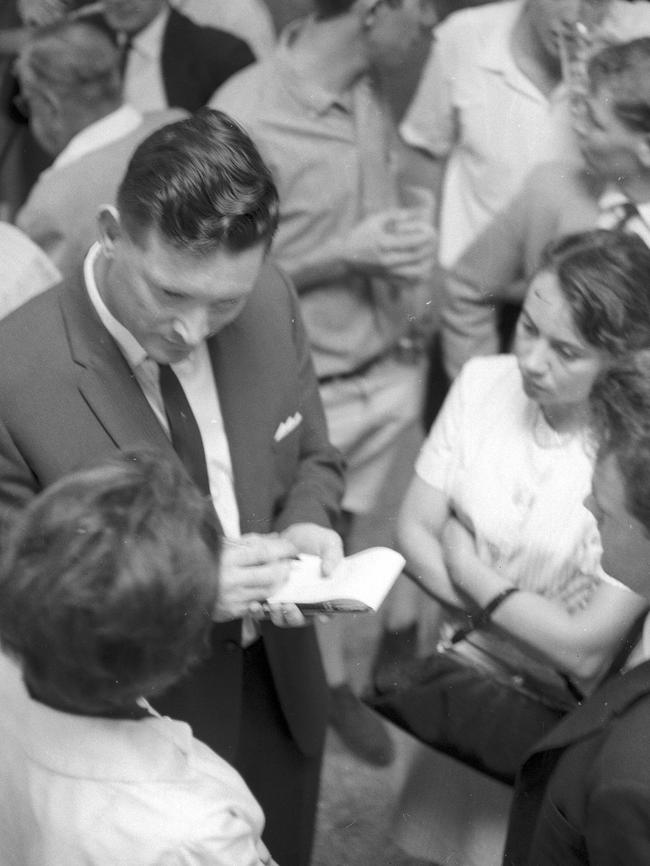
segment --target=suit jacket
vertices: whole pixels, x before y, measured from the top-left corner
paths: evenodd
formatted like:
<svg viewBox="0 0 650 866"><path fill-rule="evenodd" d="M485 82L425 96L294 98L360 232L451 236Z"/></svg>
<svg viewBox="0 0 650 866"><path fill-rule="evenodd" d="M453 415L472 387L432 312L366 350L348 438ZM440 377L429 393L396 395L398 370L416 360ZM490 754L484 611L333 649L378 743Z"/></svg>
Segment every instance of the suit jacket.
<svg viewBox="0 0 650 866"><path fill-rule="evenodd" d="M613 677L565 719L531 751L523 764L517 781L503 863L508 866L576 866L583 863L593 866L647 866L650 859L650 662L646 662L626 673Z"/></svg>
<svg viewBox="0 0 650 866"><path fill-rule="evenodd" d="M450 376L455 377L464 363L471 357L499 352L498 316L495 301L522 302L527 282L537 268L542 251L548 242L564 234L595 228L598 217L598 200L603 190L603 183L583 168L570 164L551 162L538 167L531 172L521 190L505 209L501 211L465 252L447 275L442 315L442 335L445 366Z"/></svg>
<svg viewBox="0 0 650 866"><path fill-rule="evenodd" d="M176 110L166 110L145 115L140 125L130 133L60 168L55 167L43 172L17 217L16 224L43 249L65 277L75 275L88 249L97 237L97 212L101 205L115 203L117 190L134 150L148 135L161 126L183 118L186 113Z"/></svg>
<svg viewBox="0 0 650 866"><path fill-rule="evenodd" d="M196 24L173 7L169 15L163 38L161 62L163 79L168 105L182 108L192 112L205 105L213 94L229 77L255 60L254 56L246 42L225 31Z"/></svg>
<svg viewBox="0 0 650 866"><path fill-rule="evenodd" d="M175 460L176 455L117 346L101 324L79 278L62 283L22 307L0 323L0 481L0 510L5 516L63 474L119 450L145 443L159 447ZM281 530L294 523L306 521L328 526L337 515L343 484L339 455L330 444L297 299L285 278L272 266L265 267L241 315L208 341L231 457L242 532ZM263 635L278 697L293 738L306 755L318 752L324 735L327 697L319 654L312 628L279 629L265 624ZM184 717L195 729L195 733L230 761L236 752L240 711L242 655L240 649L241 620L214 627L212 660L202 694L191 688L197 707ZM280 423L299 412L303 421L279 442L273 439Z"/></svg>

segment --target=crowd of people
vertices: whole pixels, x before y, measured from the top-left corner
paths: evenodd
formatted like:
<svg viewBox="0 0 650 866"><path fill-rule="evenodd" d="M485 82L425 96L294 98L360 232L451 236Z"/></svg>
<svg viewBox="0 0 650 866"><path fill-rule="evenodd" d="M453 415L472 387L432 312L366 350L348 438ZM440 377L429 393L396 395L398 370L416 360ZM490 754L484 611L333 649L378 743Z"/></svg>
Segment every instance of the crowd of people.
<svg viewBox="0 0 650 866"><path fill-rule="evenodd" d="M260 0L20 0L1 22L0 267L0 860L8 866L147 864L310 866L327 725L361 761L386 767L396 754L386 716L447 761L444 778L415 765L401 795L402 837L418 831L423 862L518 866L650 863L650 765L644 751L650 714L650 215L650 4L643 0L499 0L455 11L434 0L315 0L275 38L272 11ZM385 604L367 694L361 700L346 669L344 616L318 621L293 604L268 603L302 553L318 556L323 580L357 547L368 519L384 544L402 551L407 567ZM393 86L419 53L427 56L407 105L395 101ZM494 780L509 812L496 818L477 778ZM423 608L436 613L436 645L422 635Z"/></svg>

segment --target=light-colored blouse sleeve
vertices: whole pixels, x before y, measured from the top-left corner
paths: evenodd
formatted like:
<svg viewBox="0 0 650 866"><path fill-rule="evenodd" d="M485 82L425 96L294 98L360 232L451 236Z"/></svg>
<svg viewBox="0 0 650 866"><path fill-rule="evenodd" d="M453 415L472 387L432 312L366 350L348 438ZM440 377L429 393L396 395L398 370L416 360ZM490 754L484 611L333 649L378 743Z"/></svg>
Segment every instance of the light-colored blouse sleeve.
<svg viewBox="0 0 650 866"><path fill-rule="evenodd" d="M416 474L431 486L448 494L452 488L453 480L462 459L464 430L467 419L467 367L465 367L452 386L421 450L415 465Z"/></svg>

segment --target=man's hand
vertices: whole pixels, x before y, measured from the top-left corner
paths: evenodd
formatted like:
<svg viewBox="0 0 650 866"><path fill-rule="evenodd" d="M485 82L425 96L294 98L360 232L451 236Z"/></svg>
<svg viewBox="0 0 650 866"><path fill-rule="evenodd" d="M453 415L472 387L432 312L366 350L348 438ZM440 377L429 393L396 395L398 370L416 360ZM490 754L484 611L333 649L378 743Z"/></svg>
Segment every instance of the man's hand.
<svg viewBox="0 0 650 866"><path fill-rule="evenodd" d="M395 279L413 286L430 278L435 258L435 232L432 226L411 210L396 208L369 216L351 230L344 241L342 257L348 266L365 274Z"/></svg>
<svg viewBox="0 0 650 866"><path fill-rule="evenodd" d="M289 527L281 533L281 537L291 542L300 553L312 554L320 557L322 561L321 571L324 577L329 575L343 558L343 543L341 538L334 530L311 523L298 523Z"/></svg>
<svg viewBox="0 0 650 866"><path fill-rule="evenodd" d="M238 539L224 539L221 566L220 593L213 617L216 622L239 618L248 613L253 605L253 612L260 609L260 603L279 589L287 581L292 558L296 557L299 551L291 541L276 534L263 535L247 534Z"/></svg>

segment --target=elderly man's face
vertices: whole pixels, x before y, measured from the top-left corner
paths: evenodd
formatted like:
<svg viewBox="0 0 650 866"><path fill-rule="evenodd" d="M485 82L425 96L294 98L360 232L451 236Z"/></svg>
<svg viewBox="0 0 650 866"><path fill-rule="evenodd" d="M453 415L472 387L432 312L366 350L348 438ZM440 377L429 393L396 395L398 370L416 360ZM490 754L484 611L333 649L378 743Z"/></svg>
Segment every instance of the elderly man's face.
<svg viewBox="0 0 650 866"><path fill-rule="evenodd" d="M105 9L104 16L108 23L115 31L135 34L147 26L156 16L166 4L166 0L105 0Z"/></svg>
<svg viewBox="0 0 650 866"><path fill-rule="evenodd" d="M593 514L597 522L603 547L602 566L607 573L644 597L650 599L650 536L641 522L627 510L625 482L615 457L611 454L596 462L592 483L592 491L585 501L585 505Z"/></svg>
<svg viewBox="0 0 650 866"><path fill-rule="evenodd" d="M599 25L605 16L610 4L610 0L528 0L524 12L530 21L541 43L549 56L558 58L560 54L560 40L562 32L570 25L580 20L590 29Z"/></svg>
<svg viewBox="0 0 650 866"><path fill-rule="evenodd" d="M100 293L111 312L128 330L152 359L159 363L175 364L184 360L208 337L219 331L235 319L243 309L256 281L266 250L262 242L252 248L237 253L221 249L201 255L175 247L167 241L154 229L149 230L138 244L110 217L104 217L108 222L108 231L104 228L104 258L106 265L99 283Z"/></svg>

